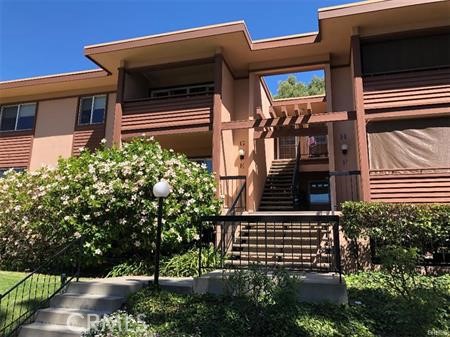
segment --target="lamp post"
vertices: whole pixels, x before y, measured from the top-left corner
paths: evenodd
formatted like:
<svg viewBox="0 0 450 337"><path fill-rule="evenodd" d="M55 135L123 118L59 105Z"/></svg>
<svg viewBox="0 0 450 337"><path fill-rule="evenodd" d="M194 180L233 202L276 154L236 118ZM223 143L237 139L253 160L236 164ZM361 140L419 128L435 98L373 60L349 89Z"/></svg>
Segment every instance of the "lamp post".
<svg viewBox="0 0 450 337"><path fill-rule="evenodd" d="M163 205L163 198L165 198L169 195L170 191L170 187L166 180L161 180L153 186L153 195L158 198L158 217L156 239L155 266L154 281L154 285L159 289L159 281L160 257L161 237L162 227Z"/></svg>

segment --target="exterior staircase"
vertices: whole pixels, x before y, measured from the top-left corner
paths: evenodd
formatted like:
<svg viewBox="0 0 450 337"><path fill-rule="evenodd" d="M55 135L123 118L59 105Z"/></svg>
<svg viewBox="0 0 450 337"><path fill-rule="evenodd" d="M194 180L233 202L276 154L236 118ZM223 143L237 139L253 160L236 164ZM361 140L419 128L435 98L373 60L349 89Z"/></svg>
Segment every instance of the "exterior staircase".
<svg viewBox="0 0 450 337"><path fill-rule="evenodd" d="M313 223L309 222L305 223L274 223L251 222L247 223L241 223L237 230L230 250L228 256L227 264L234 267L245 266L252 264L266 265L270 267L278 266L292 269L310 271L329 271L333 265L332 244L333 234L332 225L325 223ZM258 215L258 212L251 215Z"/></svg>
<svg viewBox="0 0 450 337"><path fill-rule="evenodd" d="M88 282L76 282L70 283L65 292L54 297L50 302L49 308L40 310L36 313L34 323L22 326L18 337L80 337L82 333L89 328L89 323L94 323L94 321L120 308L125 302L128 295L140 289L146 283L139 280L113 279L107 279Z"/></svg>
<svg viewBox="0 0 450 337"><path fill-rule="evenodd" d="M259 208L259 211L291 211L294 209L293 204L293 177L295 173L296 161L295 159L275 159L272 163L269 173L266 179L265 186Z"/></svg>

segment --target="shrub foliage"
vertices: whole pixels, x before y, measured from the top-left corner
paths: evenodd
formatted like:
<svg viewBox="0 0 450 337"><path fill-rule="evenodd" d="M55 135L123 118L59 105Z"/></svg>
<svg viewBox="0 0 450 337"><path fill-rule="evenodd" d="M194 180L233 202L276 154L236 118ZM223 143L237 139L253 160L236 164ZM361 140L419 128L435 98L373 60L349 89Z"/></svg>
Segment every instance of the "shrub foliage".
<svg viewBox="0 0 450 337"><path fill-rule="evenodd" d="M152 186L161 179L167 180L172 190L164 205L164 226L162 242L163 251L168 254L178 251L198 237L196 224L199 216L217 214L221 204L215 197L215 183L213 177L198 164L190 161L183 155L162 148L153 140L138 139L130 143L125 143L122 148L104 148L93 153L83 150L79 156L60 160L55 169L43 168L33 172L8 172L0 182L0 268L27 269L48 255L50 247L59 247L75 237L85 236L84 250L87 261L98 262L106 256L148 256L154 249L154 240L156 229L157 200L152 197Z"/></svg>

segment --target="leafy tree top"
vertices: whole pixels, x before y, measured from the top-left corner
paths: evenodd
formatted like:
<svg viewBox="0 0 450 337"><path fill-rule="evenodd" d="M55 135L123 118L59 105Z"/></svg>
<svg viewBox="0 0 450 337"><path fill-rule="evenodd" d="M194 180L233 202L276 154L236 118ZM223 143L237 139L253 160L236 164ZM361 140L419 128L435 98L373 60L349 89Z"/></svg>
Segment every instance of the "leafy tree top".
<svg viewBox="0 0 450 337"><path fill-rule="evenodd" d="M290 74L287 79L280 82L277 89L277 93L274 97L275 99L290 98L297 97L318 95L325 94L325 83L323 77L314 76L309 83L300 82L295 75Z"/></svg>

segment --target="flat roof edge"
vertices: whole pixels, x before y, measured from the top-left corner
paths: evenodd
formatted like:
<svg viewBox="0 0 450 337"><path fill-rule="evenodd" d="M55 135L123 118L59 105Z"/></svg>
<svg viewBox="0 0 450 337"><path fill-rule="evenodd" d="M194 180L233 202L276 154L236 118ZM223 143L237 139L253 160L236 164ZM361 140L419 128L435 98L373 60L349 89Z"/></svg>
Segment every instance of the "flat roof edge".
<svg viewBox="0 0 450 337"><path fill-rule="evenodd" d="M369 0L359 2L351 3L335 6L320 8L319 7L318 12L319 20L329 19L334 18L371 12L412 6L433 3L445 2L449 0Z"/></svg>
<svg viewBox="0 0 450 337"><path fill-rule="evenodd" d="M0 88L5 89L19 87L23 86L53 83L61 81L75 80L83 80L102 77L107 77L109 74L105 70L101 69L90 69L92 70L87 70L54 74L24 78L16 79L14 80L0 81Z"/></svg>

